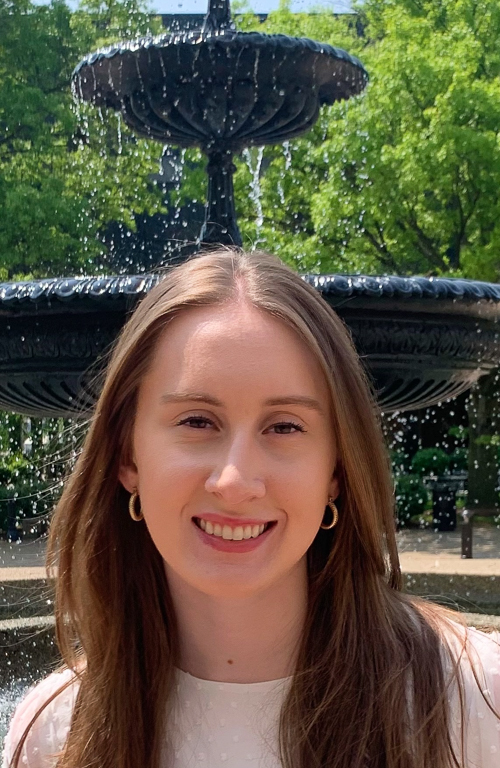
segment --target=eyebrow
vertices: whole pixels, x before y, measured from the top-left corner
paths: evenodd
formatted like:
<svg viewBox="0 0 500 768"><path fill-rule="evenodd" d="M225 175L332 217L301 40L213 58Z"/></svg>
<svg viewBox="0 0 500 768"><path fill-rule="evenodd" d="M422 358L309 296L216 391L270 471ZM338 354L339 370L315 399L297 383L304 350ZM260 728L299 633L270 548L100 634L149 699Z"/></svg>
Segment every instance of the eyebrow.
<svg viewBox="0 0 500 768"><path fill-rule="evenodd" d="M225 407L221 401L206 393L200 392L177 392L175 393L166 393L161 396L161 402L165 404L170 403L195 402L202 402L217 407ZM263 405L268 407L286 405L296 405L305 407L323 414L324 410L319 402L315 399L311 397L298 395L288 395L275 398L270 398L264 401Z"/></svg>

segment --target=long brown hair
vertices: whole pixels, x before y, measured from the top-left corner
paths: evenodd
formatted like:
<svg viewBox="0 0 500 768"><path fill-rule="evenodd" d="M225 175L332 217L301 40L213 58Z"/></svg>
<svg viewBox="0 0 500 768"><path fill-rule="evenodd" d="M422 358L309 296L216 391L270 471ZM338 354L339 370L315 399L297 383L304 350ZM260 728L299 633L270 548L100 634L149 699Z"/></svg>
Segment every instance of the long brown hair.
<svg viewBox="0 0 500 768"><path fill-rule="evenodd" d="M140 304L124 328L109 363L104 384L80 457L65 487L51 524L48 560L49 573L56 573L56 634L62 658L80 680L68 741L57 765L66 768L159 768L161 742L168 727L168 704L179 653L176 621L162 562L145 525L133 523L127 512L128 496L118 480L119 464L129 456L138 390L154 354L158 340L172 318L196 306L216 306L240 296L290 326L317 357L329 386L339 461L336 470L340 485L340 519L333 532L320 530L308 553L309 604L296 671L280 717L280 752L284 768L442 768L460 764L451 747L443 651L447 645L442 630L448 615L444 610L403 594L395 536L392 481L377 410L350 336L339 318L314 289L273 256L230 249L203 254L171 270ZM15 752L14 766L21 755L22 741Z"/></svg>

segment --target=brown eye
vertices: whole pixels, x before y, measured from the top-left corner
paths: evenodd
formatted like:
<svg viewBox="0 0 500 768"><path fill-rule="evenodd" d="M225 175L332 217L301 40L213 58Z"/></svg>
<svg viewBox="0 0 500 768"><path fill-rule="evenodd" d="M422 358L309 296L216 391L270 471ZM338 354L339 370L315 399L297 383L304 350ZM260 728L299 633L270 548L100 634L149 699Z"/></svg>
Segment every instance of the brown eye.
<svg viewBox="0 0 500 768"><path fill-rule="evenodd" d="M204 417L198 416L192 416L184 419L178 422L178 426L184 425L189 426L195 429L203 429L213 424L210 420Z"/></svg>
<svg viewBox="0 0 500 768"><path fill-rule="evenodd" d="M293 422L281 422L273 425L270 429L276 430L276 434L283 435L294 434L298 432L305 432L305 429L300 424Z"/></svg>

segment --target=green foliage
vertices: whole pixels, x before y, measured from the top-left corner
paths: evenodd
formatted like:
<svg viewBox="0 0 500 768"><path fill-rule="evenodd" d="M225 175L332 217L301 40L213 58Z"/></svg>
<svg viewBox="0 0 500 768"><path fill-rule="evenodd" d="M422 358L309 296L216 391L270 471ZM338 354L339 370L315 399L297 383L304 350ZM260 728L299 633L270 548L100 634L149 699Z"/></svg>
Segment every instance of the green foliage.
<svg viewBox="0 0 500 768"><path fill-rule="evenodd" d="M468 468L468 448L464 447L456 447L450 456L450 461L449 468L452 473L467 472Z"/></svg>
<svg viewBox="0 0 500 768"><path fill-rule="evenodd" d="M392 470L395 475L404 474L411 472L411 460L408 454L401 449L397 450L393 449L389 451L392 468Z"/></svg>
<svg viewBox="0 0 500 768"><path fill-rule="evenodd" d="M475 441L477 445L488 446L492 450L496 460L498 466L500 471L500 434L481 434Z"/></svg>
<svg viewBox="0 0 500 768"><path fill-rule="evenodd" d="M492 0L429 0L413 1L369 0L359 9L359 17L335 17L332 13L292 14L284 4L262 24L252 15L239 17L241 29L310 37L340 46L361 58L372 79L364 96L322 110L317 125L309 134L285 147L266 147L263 152L260 202L249 194L252 172L256 173L257 149L237 161L236 201L244 243L270 249L304 271L354 271L441 274L496 280L500 270L500 141L500 6ZM262 206L262 225L256 223ZM187 188L197 186L186 179Z"/></svg>
<svg viewBox="0 0 500 768"><path fill-rule="evenodd" d="M75 457L83 427L77 427L62 419L31 419L18 414L0 412L0 529L6 532L9 515L12 523L14 517L21 519L39 516L51 511L58 497L64 476Z"/></svg>
<svg viewBox="0 0 500 768"><path fill-rule="evenodd" d="M310 37L340 46L359 56L370 73L371 83L363 96L323 110L312 132L288 145L250 150L236 160L236 204L245 245L268 248L301 270L318 271L448 274L496 280L500 271L500 141L500 7L492 0L419 0L367 0L356 17L335 16L331 13L295 14L284 3L262 23L248 12L237 17L241 29ZM147 180L156 169L162 146L133 137L114 113L101 114L88 106L74 107L69 87L71 71L84 53L111 41L160 31L160 21L147 13L143 0L85 0L74 13L60 0L39 6L27 0L0 0L0 277L91 272L102 267L104 251L101 233L112 220L134 229L135 214L163 211L160 192ZM198 150L187 150L183 186L170 194L173 203L206 198L205 162Z"/></svg>
<svg viewBox="0 0 500 768"><path fill-rule="evenodd" d="M462 425L459 425L450 427L448 431L448 435L455 438L455 439L460 440L465 442L468 438L468 428Z"/></svg>
<svg viewBox="0 0 500 768"><path fill-rule="evenodd" d="M156 171L161 147L135 138L124 129L120 142L117 115L102 115L88 107L75 108L70 88L71 71L86 52L107 42L159 30L159 21L147 14L141 0L85 0L74 14L62 0L54 0L48 5L36 5L27 0L0 0L0 277L37 276L95 271L95 260L104 250L99 234L108 222L115 220L134 227L134 212L154 212L161 208L160 192L148 183L148 175Z"/></svg>
<svg viewBox="0 0 500 768"><path fill-rule="evenodd" d="M397 522L399 527L405 527L409 526L412 518L423 515L427 507L428 501L428 492L424 485L420 476L416 474L403 474L395 477L395 491Z"/></svg>
<svg viewBox="0 0 500 768"><path fill-rule="evenodd" d="M13 514L21 521L26 518L31 518L42 515L51 511L54 505L55 500L55 496L50 488L46 484L40 483L33 483L30 481L17 482L13 488L0 484L0 530L6 532L8 529L10 510L12 504Z"/></svg>
<svg viewBox="0 0 500 768"><path fill-rule="evenodd" d="M4 487L9 486L13 487L20 482L24 483L30 480L30 474L32 470L31 463L25 458L17 454L9 454L4 457L0 463L0 485Z"/></svg>
<svg viewBox="0 0 500 768"><path fill-rule="evenodd" d="M412 459L411 465L414 472L420 476L431 474L439 476L443 475L449 469L451 457L441 448L434 447L420 450L416 452Z"/></svg>

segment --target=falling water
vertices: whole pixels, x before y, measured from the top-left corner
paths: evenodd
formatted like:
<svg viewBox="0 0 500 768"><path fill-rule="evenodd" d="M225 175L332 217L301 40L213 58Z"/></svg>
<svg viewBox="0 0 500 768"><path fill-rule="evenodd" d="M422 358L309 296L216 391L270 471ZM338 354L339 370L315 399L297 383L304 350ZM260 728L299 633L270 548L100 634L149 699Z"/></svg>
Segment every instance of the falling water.
<svg viewBox="0 0 500 768"><path fill-rule="evenodd" d="M0 689L0 744L2 744L7 730L10 719L16 707L24 697L30 685L26 683L22 683L18 681L11 681L8 685Z"/></svg>
<svg viewBox="0 0 500 768"><path fill-rule="evenodd" d="M291 141L284 141L282 147L283 145L283 150L285 158L285 171L288 171L291 167L292 162L292 158Z"/></svg>
<svg viewBox="0 0 500 768"><path fill-rule="evenodd" d="M121 114L119 111L117 114L117 129L118 151L117 149L118 153L120 156L122 153L122 139L121 118Z"/></svg>
<svg viewBox="0 0 500 768"><path fill-rule="evenodd" d="M254 204L256 215L256 236L253 248L254 250L260 241L259 237L263 224L264 220L262 204L262 192L260 182L260 178L264 149L263 145L252 151L246 147L242 152L251 175L250 190L250 196Z"/></svg>

